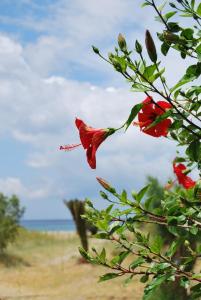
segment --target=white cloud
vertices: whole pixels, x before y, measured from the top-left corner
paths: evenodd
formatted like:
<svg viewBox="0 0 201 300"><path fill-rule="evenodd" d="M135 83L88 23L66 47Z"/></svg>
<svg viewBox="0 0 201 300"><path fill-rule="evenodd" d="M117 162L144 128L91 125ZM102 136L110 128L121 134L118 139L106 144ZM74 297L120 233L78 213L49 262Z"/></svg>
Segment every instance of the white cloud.
<svg viewBox="0 0 201 300"><path fill-rule="evenodd" d="M23 198L24 199L38 199L46 197L49 195L49 191L47 187L41 188L39 188L27 187L23 184L19 178L15 177L9 177L5 178L0 178L0 191L4 193L9 196L14 194L19 196Z"/></svg>
<svg viewBox="0 0 201 300"><path fill-rule="evenodd" d="M94 196L98 194L94 179L95 175L104 177L115 185L125 186L129 189L143 185L146 174L153 174L164 182L172 173L171 161L174 157L175 144L164 138L155 139L140 132L138 127L131 127L125 135L118 134L109 138L100 147L97 153L97 170L93 171L88 167L85 156L85 151L81 148L69 153L58 152L59 145L79 142L78 132L73 122L76 116L82 118L85 122L94 127L118 127L125 121L132 106L144 99L144 95L129 93L129 87L121 83L125 81L108 66L98 60L89 50L92 43L99 45L106 51L113 48L117 34L121 31L128 32L128 42L134 47L135 38L143 39L144 26L151 27L152 15L146 10L140 11L132 0L121 0L99 1L85 0L68 1L60 0L47 8L49 14L40 21L28 16L23 20L14 20L18 26L20 22L27 29L38 31L40 35L35 41L23 43L5 35L0 35L0 100L1 110L0 137L5 136L16 141L19 146L23 144L29 146L23 159L27 173L19 177L5 176L0 179L0 190L6 193L15 193L30 199L51 197L57 199L76 197ZM166 61L170 81L176 81L181 72L178 62L178 57L173 54ZM91 77L95 79L100 72L103 77L110 78L107 84L100 85L79 80L79 73L86 71L91 72ZM25 177L30 177L30 187L23 184ZM76 69L77 79L72 79L71 74Z"/></svg>

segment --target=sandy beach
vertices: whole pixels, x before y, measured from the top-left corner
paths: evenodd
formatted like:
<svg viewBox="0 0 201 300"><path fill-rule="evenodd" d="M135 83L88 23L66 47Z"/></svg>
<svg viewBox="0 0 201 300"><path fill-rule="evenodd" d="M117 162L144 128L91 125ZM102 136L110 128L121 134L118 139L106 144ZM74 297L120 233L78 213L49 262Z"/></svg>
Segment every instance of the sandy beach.
<svg viewBox="0 0 201 300"><path fill-rule="evenodd" d="M23 300L27 299L46 300L93 300L97 299L106 300L129 300L131 299L140 300L142 296L143 286L136 277L130 285L124 286L122 278L117 279L103 283L98 283L99 276L109 271L100 266L96 266L86 263L79 263L80 256L78 250L79 240L75 232L30 232L22 230L14 244L10 245L5 255L1 257L0 266L0 300L13 299L18 299ZM90 239L90 244L96 244L98 249L103 246L103 242Z"/></svg>

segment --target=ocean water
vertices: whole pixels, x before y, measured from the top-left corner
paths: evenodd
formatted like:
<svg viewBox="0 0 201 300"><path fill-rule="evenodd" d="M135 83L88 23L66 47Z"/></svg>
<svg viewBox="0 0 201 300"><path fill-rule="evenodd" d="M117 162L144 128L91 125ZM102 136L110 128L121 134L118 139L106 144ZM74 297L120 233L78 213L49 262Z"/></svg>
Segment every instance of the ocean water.
<svg viewBox="0 0 201 300"><path fill-rule="evenodd" d="M75 231L75 226L73 220L21 220L19 224L29 230L38 231Z"/></svg>

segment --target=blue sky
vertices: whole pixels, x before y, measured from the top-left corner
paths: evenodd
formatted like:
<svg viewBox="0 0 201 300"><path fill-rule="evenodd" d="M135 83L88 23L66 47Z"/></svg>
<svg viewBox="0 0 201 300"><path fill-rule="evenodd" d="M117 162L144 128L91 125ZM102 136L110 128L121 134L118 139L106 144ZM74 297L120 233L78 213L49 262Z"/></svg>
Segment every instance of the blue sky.
<svg viewBox="0 0 201 300"><path fill-rule="evenodd" d="M160 29L160 25L154 22L149 8L140 9L141 0L104 0L100 1L88 0L41 0L0 0L0 97L1 111L0 137L1 143L0 168L0 190L8 195L17 194L26 208L25 218L32 219L49 218L65 218L71 216L63 204L63 199L91 197L99 208L104 205L99 196L99 186L95 178L101 176L120 188L137 189L143 186L146 176L151 173L165 183L168 177L172 175L171 162L175 154L175 145L167 139L155 139L139 132L138 128L130 128L126 134L118 134L105 141L97 152L97 170L91 170L87 164L83 148L67 153L58 151L59 145L79 142L78 133L73 123L76 116L81 118L88 124L94 127L118 126L124 121L133 105L144 99L144 95L131 93L125 81L106 64L91 52L91 44L97 45L105 54L114 49L118 33L122 32L127 38L129 46L133 49L136 38L143 43L145 29L149 28L153 33ZM170 83L176 82L183 72L178 63L179 57L171 52L170 57L165 59L164 64L166 65Z"/></svg>

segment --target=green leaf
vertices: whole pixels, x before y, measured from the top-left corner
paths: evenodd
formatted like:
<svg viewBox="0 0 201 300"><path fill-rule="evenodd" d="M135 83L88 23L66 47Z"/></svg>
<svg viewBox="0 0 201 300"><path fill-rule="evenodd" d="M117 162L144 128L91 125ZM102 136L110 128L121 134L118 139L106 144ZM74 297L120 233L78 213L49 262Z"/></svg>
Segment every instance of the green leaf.
<svg viewBox="0 0 201 300"><path fill-rule="evenodd" d="M193 29L189 28L185 28L187 29L182 30L181 35L182 36L186 38L188 40L192 40L193 39L193 35L194 33Z"/></svg>
<svg viewBox="0 0 201 300"><path fill-rule="evenodd" d="M150 247L153 252L159 254L163 246L164 241L162 237L160 236L156 236L156 237L152 243Z"/></svg>
<svg viewBox="0 0 201 300"><path fill-rule="evenodd" d="M201 2L198 6L197 11L196 11L199 16L201 17Z"/></svg>
<svg viewBox="0 0 201 300"><path fill-rule="evenodd" d="M160 115L156 118L154 122L153 122L148 126L145 128L147 129L151 128L156 125L162 121L166 119L170 116L171 116L172 111L173 110L169 109L168 110L161 115Z"/></svg>
<svg viewBox="0 0 201 300"><path fill-rule="evenodd" d="M201 62L201 43L200 43L195 50L196 50L197 56L198 54L198 58Z"/></svg>
<svg viewBox="0 0 201 300"><path fill-rule="evenodd" d="M143 103L138 103L140 104L136 104L132 109L128 119L125 124L126 129L124 130L127 130L129 126L130 126L134 119L142 108L143 107Z"/></svg>
<svg viewBox="0 0 201 300"><path fill-rule="evenodd" d="M92 236L98 239L109 239L109 234L107 233L102 232L98 233Z"/></svg>
<svg viewBox="0 0 201 300"><path fill-rule="evenodd" d="M155 64L145 67L143 74L143 78L144 77L147 79L145 80L146 79L142 78L140 79L144 82L148 82L146 80L149 80L152 75L153 75L157 68L156 64Z"/></svg>
<svg viewBox="0 0 201 300"><path fill-rule="evenodd" d="M101 282L113 279L119 276L117 273L108 273L104 275L103 275L99 278L99 282Z"/></svg>
<svg viewBox="0 0 201 300"><path fill-rule="evenodd" d="M146 274L144 275L140 278L140 282L145 283L148 281L149 277L149 276L150 275Z"/></svg>
<svg viewBox="0 0 201 300"><path fill-rule="evenodd" d="M106 259L106 252L105 248L103 248L99 256L100 259L102 263L105 263Z"/></svg>
<svg viewBox="0 0 201 300"><path fill-rule="evenodd" d="M164 15L163 14L163 18L167 21L177 13L176 11L173 11L169 12Z"/></svg>
<svg viewBox="0 0 201 300"><path fill-rule="evenodd" d="M151 90L149 86L147 86L143 85L143 86L139 83L134 83L132 86L131 91L134 92L143 92L150 91Z"/></svg>
<svg viewBox="0 0 201 300"><path fill-rule="evenodd" d="M177 89L183 85L196 79L200 76L201 72L201 63L199 63L195 65L191 65L186 71L186 73L178 83L172 88L171 89L170 91L172 92Z"/></svg>
<svg viewBox="0 0 201 300"><path fill-rule="evenodd" d="M112 267L113 266L117 264L120 265L126 258L130 253L130 251L124 251L122 252L118 255L113 258L110 263L111 263Z"/></svg>
<svg viewBox="0 0 201 300"><path fill-rule="evenodd" d="M91 258L87 252L81 247L78 248L78 249L82 257L87 260L90 261Z"/></svg>
<svg viewBox="0 0 201 300"><path fill-rule="evenodd" d="M126 203L127 203L127 193L124 189L121 195L121 202Z"/></svg>
<svg viewBox="0 0 201 300"><path fill-rule="evenodd" d="M190 231L191 234L196 235L198 232L198 228L196 226L192 226L189 231Z"/></svg>
<svg viewBox="0 0 201 300"><path fill-rule="evenodd" d="M124 282L125 285L127 285L131 282L134 275L135 274L133 274L129 276Z"/></svg>
<svg viewBox="0 0 201 300"><path fill-rule="evenodd" d="M166 256L171 257L175 254L177 250L180 245L180 241L178 240L174 241L173 241L166 253Z"/></svg>
<svg viewBox="0 0 201 300"><path fill-rule="evenodd" d="M150 186L151 185L146 185L148 186L143 187L140 191L136 196L136 198L135 198L138 203L140 203L143 198L148 190Z"/></svg>
<svg viewBox="0 0 201 300"><path fill-rule="evenodd" d="M195 1L196 0L191 0L191 6L194 11Z"/></svg>
<svg viewBox="0 0 201 300"><path fill-rule="evenodd" d="M190 283L189 279L185 277L182 277L180 280L180 285L186 289L189 287Z"/></svg>
<svg viewBox="0 0 201 300"><path fill-rule="evenodd" d="M161 47L161 51L164 56L166 56L170 48L170 44L169 46L168 44L164 42L165 43L162 43Z"/></svg>
<svg viewBox="0 0 201 300"><path fill-rule="evenodd" d="M151 294L150 293L162 283L167 280L167 275L159 275L153 279L151 283L146 286L144 290L144 295L143 300L148 299L147 296Z"/></svg>
<svg viewBox="0 0 201 300"><path fill-rule="evenodd" d="M142 8L146 6L151 6L151 4L147 2L144 2L141 6Z"/></svg>
<svg viewBox="0 0 201 300"><path fill-rule="evenodd" d="M189 147L186 149L186 153L190 158L192 160L196 162L198 162L200 160L201 150L201 145L199 140L194 140L194 141L190 143Z"/></svg>
<svg viewBox="0 0 201 300"><path fill-rule="evenodd" d="M142 257L140 257L138 258L129 265L131 266L129 266L132 270L138 267L147 261Z"/></svg>
<svg viewBox="0 0 201 300"><path fill-rule="evenodd" d="M167 0L165 0L161 5L157 7L158 11L162 12L162 11L167 3Z"/></svg>

